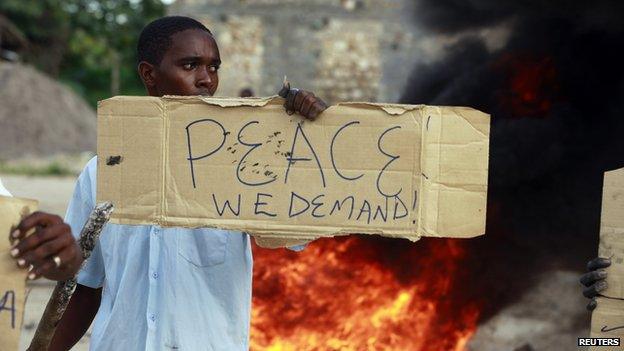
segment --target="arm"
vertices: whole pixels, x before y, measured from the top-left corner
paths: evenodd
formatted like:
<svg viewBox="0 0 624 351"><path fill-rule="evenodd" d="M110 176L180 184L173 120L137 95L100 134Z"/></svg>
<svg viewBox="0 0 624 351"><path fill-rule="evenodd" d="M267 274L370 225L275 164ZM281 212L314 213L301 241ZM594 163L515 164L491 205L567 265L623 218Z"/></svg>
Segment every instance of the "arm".
<svg viewBox="0 0 624 351"><path fill-rule="evenodd" d="M48 351L64 351L69 350L78 342L88 329L92 322L99 308L102 288L93 289L83 285L78 284L66 310L58 325L54 336L50 344Z"/></svg>

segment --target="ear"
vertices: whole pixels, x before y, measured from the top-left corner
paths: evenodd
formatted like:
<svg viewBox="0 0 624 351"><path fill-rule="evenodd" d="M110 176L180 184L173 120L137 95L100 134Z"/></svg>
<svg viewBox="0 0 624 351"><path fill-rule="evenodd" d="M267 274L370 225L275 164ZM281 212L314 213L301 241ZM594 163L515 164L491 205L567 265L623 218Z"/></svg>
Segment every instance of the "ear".
<svg viewBox="0 0 624 351"><path fill-rule="evenodd" d="M138 73L146 88L149 91L155 87L156 83L156 74L154 65L151 64L145 61L141 61L138 65Z"/></svg>

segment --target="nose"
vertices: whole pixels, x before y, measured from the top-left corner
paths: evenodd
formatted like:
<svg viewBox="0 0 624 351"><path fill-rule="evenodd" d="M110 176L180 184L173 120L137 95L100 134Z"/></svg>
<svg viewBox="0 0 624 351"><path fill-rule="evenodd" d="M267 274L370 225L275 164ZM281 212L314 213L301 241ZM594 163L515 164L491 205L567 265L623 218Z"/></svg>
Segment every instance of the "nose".
<svg viewBox="0 0 624 351"><path fill-rule="evenodd" d="M197 70L196 83L196 87L201 88L208 88L212 85L212 80L211 76L209 72L209 67L203 65L202 69Z"/></svg>

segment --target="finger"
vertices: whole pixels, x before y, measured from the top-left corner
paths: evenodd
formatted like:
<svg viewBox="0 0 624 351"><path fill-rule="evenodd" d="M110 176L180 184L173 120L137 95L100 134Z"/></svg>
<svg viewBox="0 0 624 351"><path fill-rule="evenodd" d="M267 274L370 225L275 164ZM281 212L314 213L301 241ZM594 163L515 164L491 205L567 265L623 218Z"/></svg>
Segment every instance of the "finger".
<svg viewBox="0 0 624 351"><path fill-rule="evenodd" d="M288 94L286 101L287 106L286 109L291 111L295 111L294 104L296 98L299 94L299 90L297 89L291 89Z"/></svg>
<svg viewBox="0 0 624 351"><path fill-rule="evenodd" d="M318 104L318 108L320 109L320 113L321 112L328 108L328 105L321 99L317 97L316 100L316 104Z"/></svg>
<svg viewBox="0 0 624 351"><path fill-rule="evenodd" d="M592 311L597 307L597 303L596 298L592 298L590 302L586 305L587 310Z"/></svg>
<svg viewBox="0 0 624 351"><path fill-rule="evenodd" d="M311 94L307 96L306 97L302 103L300 114L306 117L308 117L310 111L315 102L316 98L313 94Z"/></svg>
<svg viewBox="0 0 624 351"><path fill-rule="evenodd" d="M609 258L597 257L588 262L587 267L588 271L592 271L601 268L605 268L610 266L611 265L611 261Z"/></svg>
<svg viewBox="0 0 624 351"><path fill-rule="evenodd" d="M583 295L588 298L592 298L594 297L607 288L607 282L603 280L599 281L583 290Z"/></svg>
<svg viewBox="0 0 624 351"><path fill-rule="evenodd" d="M20 240L23 239L30 230L36 227L43 227L48 226L53 224L62 223L62 219L58 216L42 212L35 212L23 219L17 227L11 234L11 238Z"/></svg>
<svg viewBox="0 0 624 351"><path fill-rule="evenodd" d="M282 97L282 98L286 98L290 89L290 83L285 79L282 87L278 93L278 95Z"/></svg>
<svg viewBox="0 0 624 351"><path fill-rule="evenodd" d="M299 91L299 92L296 96L294 102L294 107L295 111L301 112L302 110L304 100L311 96L311 93L306 91Z"/></svg>
<svg viewBox="0 0 624 351"><path fill-rule="evenodd" d="M314 104L309 113L309 117L312 119L314 119L327 108L326 106L317 102L317 103Z"/></svg>
<svg viewBox="0 0 624 351"><path fill-rule="evenodd" d="M42 276L47 275L55 270L58 270L55 263L52 259L48 259L40 265L35 267L27 276L28 280L34 280L39 278Z"/></svg>
<svg viewBox="0 0 624 351"><path fill-rule="evenodd" d="M36 277L44 276L49 276L55 273L62 273L74 268L72 265L73 259L77 253L75 249L71 246L68 246L58 253L58 254L50 257L34 268L32 273L34 273ZM55 256L59 257L61 263L58 267L54 259Z"/></svg>
<svg viewBox="0 0 624 351"><path fill-rule="evenodd" d="M310 120L315 120L319 113L317 108L312 107L308 113L307 118Z"/></svg>
<svg viewBox="0 0 624 351"><path fill-rule="evenodd" d="M27 252L23 255L23 259L37 267L41 265L45 262L60 254L64 250L72 244L72 241L67 239L67 237L59 237L54 240L49 241L44 243L35 249Z"/></svg>
<svg viewBox="0 0 624 351"><path fill-rule="evenodd" d="M33 280L37 278L36 274L34 272L35 267L32 265L30 265L28 270L28 274L27 277L29 280Z"/></svg>
<svg viewBox="0 0 624 351"><path fill-rule="evenodd" d="M290 115L294 114L294 111L290 109L289 108L287 102L285 102L283 106L285 109L287 114Z"/></svg>
<svg viewBox="0 0 624 351"><path fill-rule="evenodd" d="M605 279L607 277L607 273L606 270L602 269L597 269L599 270L592 271L585 274L581 276L580 281L580 283L586 286L590 286L591 285L597 281Z"/></svg>
<svg viewBox="0 0 624 351"><path fill-rule="evenodd" d="M66 223L61 223L49 227L37 229L34 234L27 237L14 246L11 251L11 255L16 258L22 258L31 263L35 260L43 258L43 257L36 256L40 254L32 252L37 249L42 245L47 242L55 239L65 234L66 245L71 242L72 236L65 233L72 233L69 227ZM33 258L33 254L37 255Z"/></svg>

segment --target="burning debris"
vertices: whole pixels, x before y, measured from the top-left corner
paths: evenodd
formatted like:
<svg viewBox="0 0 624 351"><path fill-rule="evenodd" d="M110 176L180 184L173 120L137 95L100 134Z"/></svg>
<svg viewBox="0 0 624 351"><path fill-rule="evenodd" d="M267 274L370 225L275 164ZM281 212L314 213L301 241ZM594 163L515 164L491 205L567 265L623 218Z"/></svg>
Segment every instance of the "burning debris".
<svg viewBox="0 0 624 351"><path fill-rule="evenodd" d="M255 249L254 293L251 343L253 350L463 350L478 326L528 290L541 273L553 268L582 269L585 261L596 255L603 171L624 165L623 70L619 53L624 51L624 23L617 17L624 12L624 4L607 1L583 2L503 2L492 0L461 2L420 0L415 20L431 32L457 34L494 26L508 26L511 34L501 48L491 49L478 37L469 35L448 49L445 57L435 63L417 66L400 102L470 106L492 114L492 128L488 225L486 236L466 241L447 239L423 239L415 244L376 237L357 237L319 240L300 253Z"/></svg>
<svg viewBox="0 0 624 351"><path fill-rule="evenodd" d="M511 34L506 44L492 51L478 38L468 36L449 50L444 58L435 63L416 67L401 102L466 105L491 113L492 119L487 233L483 238L460 243L466 253L462 266L471 283L453 294L480 296L487 298L480 315L480 322L485 321L507 304L517 299L530 288L539 274L553 268L583 270L584 263L597 252L602 179L603 171L624 166L624 121L623 117L624 71L619 54L624 48L624 23L620 19L624 4L607 1L585 2L502 2L485 0L457 3L421 0L417 17L430 31L455 34L507 23Z"/></svg>
<svg viewBox="0 0 624 351"><path fill-rule="evenodd" d="M277 251L254 248L255 259L251 348L259 350L462 350L475 330L480 308L478 301L465 301L464 308L459 311L449 298L453 290L461 289L453 279L461 269L459 264L466 253L457 245L458 241L446 241L441 245L415 245L403 240L351 236L347 238L321 239L314 242L302 252Z"/></svg>

